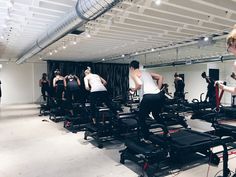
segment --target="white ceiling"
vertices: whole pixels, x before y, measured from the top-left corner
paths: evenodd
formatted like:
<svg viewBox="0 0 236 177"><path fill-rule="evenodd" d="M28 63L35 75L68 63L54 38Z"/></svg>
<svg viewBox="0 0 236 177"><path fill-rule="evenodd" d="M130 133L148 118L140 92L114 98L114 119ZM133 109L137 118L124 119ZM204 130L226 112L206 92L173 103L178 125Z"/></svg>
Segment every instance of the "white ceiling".
<svg viewBox="0 0 236 177"><path fill-rule="evenodd" d="M136 57L146 63L158 63L180 59L184 59L194 57L200 58L215 55L220 55L225 53L225 42L224 37L217 37L220 39L213 45L200 48L191 42L203 36L210 36L213 34L221 34L225 31L229 31L236 22L236 0L162 0L161 6L157 6L153 0L125 0L108 12L94 21L91 21L86 24L86 32L78 36L72 35L68 35L63 38L44 50L34 57L34 61L38 61L41 56L44 59L87 61L97 61L103 58L109 58L142 51L148 49L157 48L158 52L153 52L149 54ZM0 58L3 58L15 60L38 36L69 11L75 4L76 0L13 0L11 5L9 0L0 0L0 36L4 34L4 39L0 39ZM159 47L168 45L179 46L178 56L175 49L163 50ZM188 46L180 46L187 41L190 41ZM115 62L124 62L123 58ZM72 44L74 40L78 43L76 45ZM64 44L67 49L62 49ZM89 33L92 37L87 37Z"/></svg>

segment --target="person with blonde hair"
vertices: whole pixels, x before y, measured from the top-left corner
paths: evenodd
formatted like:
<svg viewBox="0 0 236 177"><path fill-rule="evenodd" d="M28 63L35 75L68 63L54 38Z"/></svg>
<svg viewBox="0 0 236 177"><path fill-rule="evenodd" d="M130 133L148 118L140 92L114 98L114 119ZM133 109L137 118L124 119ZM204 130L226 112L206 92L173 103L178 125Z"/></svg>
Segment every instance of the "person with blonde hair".
<svg viewBox="0 0 236 177"><path fill-rule="evenodd" d="M226 41L227 45L227 51L235 55L236 57L236 24L235 24L232 31L231 31L227 37ZM216 82L219 86L219 88L225 91L229 92L233 94L236 94L236 87L232 87L224 85L222 81L218 81ZM236 60L234 63L234 68L236 68Z"/></svg>
<svg viewBox="0 0 236 177"><path fill-rule="evenodd" d="M91 116L94 124L96 124L97 123L96 118L96 106L99 101L104 102L108 108L112 111L115 116L117 116L117 111L113 105L112 106L112 101L107 91L106 87L105 87L107 83L103 78L96 74L93 74L90 67L87 67L87 68L84 73L85 73L84 82L86 90L90 91L90 96L91 112Z"/></svg>

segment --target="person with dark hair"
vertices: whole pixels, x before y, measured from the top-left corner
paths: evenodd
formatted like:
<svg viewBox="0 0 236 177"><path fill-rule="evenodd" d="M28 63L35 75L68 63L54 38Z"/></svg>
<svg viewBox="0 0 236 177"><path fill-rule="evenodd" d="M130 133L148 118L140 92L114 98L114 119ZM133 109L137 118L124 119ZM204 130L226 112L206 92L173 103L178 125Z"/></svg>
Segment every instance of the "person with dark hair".
<svg viewBox="0 0 236 177"><path fill-rule="evenodd" d="M155 118L158 123L162 123L162 122L159 115L164 104L165 96L164 92L161 92L160 90L162 86L163 82L163 78L161 75L154 73L150 73L144 70L141 70L138 61L135 60L131 62L129 66L130 70L130 74L131 78L134 82L135 86L130 90L133 92L139 91L140 97L142 98L141 100L139 112L139 121L142 133L143 133L143 138L148 138L149 134L149 130L146 124L146 120L149 116L149 115L151 111L154 118Z"/></svg>
<svg viewBox="0 0 236 177"><path fill-rule="evenodd" d="M39 86L41 87L41 91L43 98L44 101L46 101L46 96L49 96L50 94L50 87L49 82L47 78L47 74L45 72L44 74L43 72L42 77L39 81Z"/></svg>
<svg viewBox="0 0 236 177"><path fill-rule="evenodd" d="M176 73L174 75L174 83L175 87L174 98L176 99L180 99L184 100L185 98L184 90L185 86L185 84L183 80L179 75L180 74Z"/></svg>
<svg viewBox="0 0 236 177"><path fill-rule="evenodd" d="M109 95L105 86L107 83L103 78L96 74L93 74L90 67L87 67L87 68L84 73L85 73L84 81L86 90L90 91L90 96L91 112L91 116L94 124L96 124L97 123L96 110L97 103L100 101L105 103L115 116L117 116L118 113L115 107L113 106L112 101Z"/></svg>
<svg viewBox="0 0 236 177"><path fill-rule="evenodd" d="M61 76L61 74L59 70L57 70L59 69L55 70L54 75L55 73L55 76L53 80L53 87L55 90L55 97L57 101L61 101L63 97L65 89L65 80L63 76Z"/></svg>
<svg viewBox="0 0 236 177"><path fill-rule="evenodd" d="M79 88L81 84L79 79L76 75L72 74L68 74L70 75L65 76L65 79L66 83L65 81L66 86L65 84L66 90L67 100L71 102L77 102L79 98L80 92L80 88Z"/></svg>
<svg viewBox="0 0 236 177"><path fill-rule="evenodd" d="M203 72L201 75L203 79L205 79L208 85L207 88L207 93L205 99L206 102L208 98L209 100L209 104L210 102L213 107L214 107L214 106L216 102L215 98L216 100L215 89L215 85L214 87L215 81L213 79L206 75L206 72Z"/></svg>

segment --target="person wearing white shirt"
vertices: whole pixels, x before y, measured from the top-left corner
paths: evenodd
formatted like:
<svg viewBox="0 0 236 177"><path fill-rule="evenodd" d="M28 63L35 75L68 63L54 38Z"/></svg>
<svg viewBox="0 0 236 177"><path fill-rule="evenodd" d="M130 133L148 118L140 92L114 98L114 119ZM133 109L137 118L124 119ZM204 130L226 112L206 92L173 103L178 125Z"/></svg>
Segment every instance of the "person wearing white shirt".
<svg viewBox="0 0 236 177"><path fill-rule="evenodd" d="M104 102L107 106L112 111L115 116L117 115L117 111L113 105L112 106L112 101L109 95L105 86L107 83L103 78L96 74L93 74L90 67L86 67L88 68L84 71L85 75L84 81L86 90L90 91L90 96L91 110L91 114L93 122L96 123L96 106L98 102L99 101L100 101Z"/></svg>
<svg viewBox="0 0 236 177"><path fill-rule="evenodd" d="M147 126L145 121L149 116L149 115L151 111L153 116L160 124L162 121L159 116L159 115L164 104L165 95L163 91L162 93L160 90L162 86L163 82L163 78L161 75L154 73L150 73L145 70L141 70L138 61L135 60L130 63L130 72L131 78L134 82L134 88L130 88L132 92L139 91L140 98L142 98L141 100L139 112L139 120L141 128L142 133L144 138L148 138L149 132L149 130Z"/></svg>

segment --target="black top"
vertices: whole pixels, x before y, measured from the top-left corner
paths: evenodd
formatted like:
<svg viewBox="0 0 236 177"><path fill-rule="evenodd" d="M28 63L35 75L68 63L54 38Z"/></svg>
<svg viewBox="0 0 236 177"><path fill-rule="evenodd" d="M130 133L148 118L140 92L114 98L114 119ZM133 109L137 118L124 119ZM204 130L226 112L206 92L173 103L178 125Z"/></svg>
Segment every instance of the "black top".
<svg viewBox="0 0 236 177"><path fill-rule="evenodd" d="M73 76L68 78L67 79L67 87L69 91L75 91L79 89L79 86L77 81L77 77Z"/></svg>
<svg viewBox="0 0 236 177"><path fill-rule="evenodd" d="M185 92L184 91L185 84L184 84L183 80L178 80L174 82L175 84L175 91L181 93Z"/></svg>
<svg viewBox="0 0 236 177"><path fill-rule="evenodd" d="M64 87L64 80L57 80L56 82L56 86L59 87Z"/></svg>
<svg viewBox="0 0 236 177"><path fill-rule="evenodd" d="M49 84L48 80L44 80L42 79L41 81L42 89L46 89L49 88Z"/></svg>

